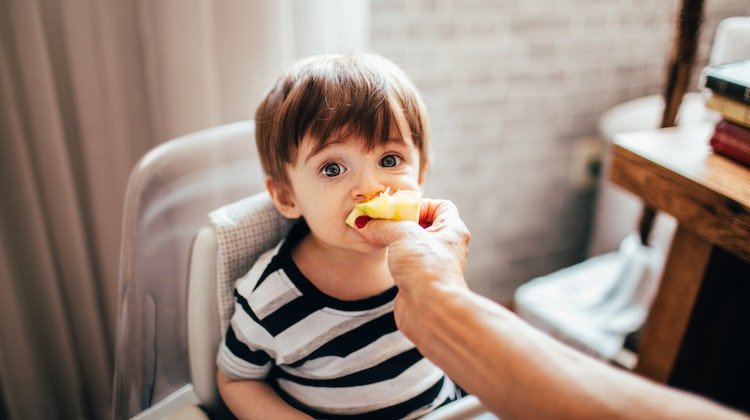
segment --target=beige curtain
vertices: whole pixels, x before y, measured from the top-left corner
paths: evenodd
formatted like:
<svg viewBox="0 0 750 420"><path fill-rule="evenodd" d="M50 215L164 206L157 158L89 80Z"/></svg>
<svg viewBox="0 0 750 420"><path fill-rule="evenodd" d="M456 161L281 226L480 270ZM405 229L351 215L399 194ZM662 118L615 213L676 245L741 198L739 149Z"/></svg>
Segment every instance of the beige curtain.
<svg viewBox="0 0 750 420"><path fill-rule="evenodd" d="M329 35L311 44L320 28L305 20L308 34L294 28L310 3L272 0L211 2L206 0L116 1L76 0L70 1L0 0L0 285L0 419L109 418L117 304L117 272L123 195L130 169L141 155L160 142L195 130L248 118L273 75L296 57L331 48ZM328 8L337 8L336 2L320 1Z"/></svg>

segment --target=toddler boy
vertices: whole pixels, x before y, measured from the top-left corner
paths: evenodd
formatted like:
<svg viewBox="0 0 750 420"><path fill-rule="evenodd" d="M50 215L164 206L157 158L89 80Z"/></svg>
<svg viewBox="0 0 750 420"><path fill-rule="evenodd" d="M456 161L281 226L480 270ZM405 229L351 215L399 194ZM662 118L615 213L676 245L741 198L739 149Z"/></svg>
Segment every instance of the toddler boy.
<svg viewBox="0 0 750 420"><path fill-rule="evenodd" d="M387 249L364 241L354 229L343 223L355 204L365 201L386 190L421 190L428 159L428 131L425 107L414 86L398 67L380 56L369 54L316 56L297 63L278 79L256 111L256 143L266 176L267 189L281 215L298 220L284 241L260 257L249 273L236 282L234 314L217 356L219 390L228 407L239 418L415 418L461 396L461 391L442 371L425 358L397 328L393 316L393 300L397 292L387 266Z"/></svg>

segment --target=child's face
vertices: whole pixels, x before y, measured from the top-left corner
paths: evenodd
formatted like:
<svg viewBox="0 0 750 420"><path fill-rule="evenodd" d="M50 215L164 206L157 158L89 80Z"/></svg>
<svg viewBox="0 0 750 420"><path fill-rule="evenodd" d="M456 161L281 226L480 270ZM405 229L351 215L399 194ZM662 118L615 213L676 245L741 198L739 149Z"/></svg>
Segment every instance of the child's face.
<svg viewBox="0 0 750 420"><path fill-rule="evenodd" d="M367 252L372 252L383 249L367 243L351 228L344 221L355 204L365 201L390 187L391 190L420 190L420 156L410 137L404 142L399 140L398 131L393 129L390 137L394 139L383 146L376 146L373 150L367 151L362 140L355 138L344 138L341 142L331 143L317 153L313 153L313 141L306 139L302 142L295 165L288 170L291 189L290 195L293 202L290 210L298 212L286 216L303 216L315 237L323 246Z"/></svg>

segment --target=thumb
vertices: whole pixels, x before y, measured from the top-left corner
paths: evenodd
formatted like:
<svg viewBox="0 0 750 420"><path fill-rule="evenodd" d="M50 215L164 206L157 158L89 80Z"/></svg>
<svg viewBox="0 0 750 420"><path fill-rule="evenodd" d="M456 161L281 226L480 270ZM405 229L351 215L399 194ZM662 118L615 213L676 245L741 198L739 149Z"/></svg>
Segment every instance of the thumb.
<svg viewBox="0 0 750 420"><path fill-rule="evenodd" d="M363 226L356 229L364 239L369 242L384 246L389 246L395 242L408 236L412 228L420 228L416 223L405 221L398 221L375 219L371 219Z"/></svg>

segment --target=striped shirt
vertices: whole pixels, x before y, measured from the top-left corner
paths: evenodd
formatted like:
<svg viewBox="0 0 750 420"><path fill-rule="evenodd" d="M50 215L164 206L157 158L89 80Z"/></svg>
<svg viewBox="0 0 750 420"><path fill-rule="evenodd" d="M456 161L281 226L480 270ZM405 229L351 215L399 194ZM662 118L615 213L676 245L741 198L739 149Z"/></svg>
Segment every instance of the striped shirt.
<svg viewBox="0 0 750 420"><path fill-rule="evenodd" d="M235 283L235 311L217 355L217 365L224 374L234 379L262 379L272 385L283 399L296 408L316 418L411 418L420 416L460 396L461 392L443 372L420 354L413 344L397 329L393 315L393 300L397 292L395 286L378 295L355 301L342 301L325 294L314 286L299 270L291 258L291 250L310 230L302 221L294 226L286 239L275 248L262 255L250 271Z"/></svg>

